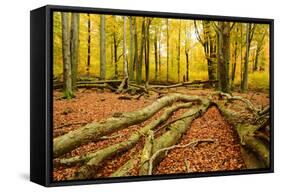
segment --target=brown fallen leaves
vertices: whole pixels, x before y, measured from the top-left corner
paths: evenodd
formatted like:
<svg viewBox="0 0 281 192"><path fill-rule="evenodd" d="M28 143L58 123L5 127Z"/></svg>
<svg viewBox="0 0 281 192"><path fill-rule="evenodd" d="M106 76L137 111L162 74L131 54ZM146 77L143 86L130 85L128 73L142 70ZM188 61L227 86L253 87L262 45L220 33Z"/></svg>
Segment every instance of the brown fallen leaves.
<svg viewBox="0 0 281 192"><path fill-rule="evenodd" d="M153 174L165 174L197 172L235 170L239 170L245 167L241 155L238 137L235 131L223 118L215 107L211 107L204 115L193 122L189 131L184 135L179 144L186 144L196 139L214 139L218 141L214 143L202 143L193 148L178 148L171 150L168 154L153 171ZM103 92L91 90L80 89L76 94L76 98L69 100L61 100L61 93L54 90L54 126L53 133L54 137L64 134L85 124L95 121L97 122L107 118L118 112L123 112L134 111L148 105L154 101L157 95L149 98L142 97L138 100L134 99L128 100L119 100L120 95L105 91ZM163 111L163 109L150 119L137 125L115 132L108 136L113 138L90 143L83 145L72 151L62 157L70 157L96 151L111 145L125 140L135 131L149 123L160 116ZM141 139L135 147L120 155L112 158L105 161L102 167L98 172L96 177L107 177L128 161L139 153L143 146L145 140ZM52 178L56 181L64 180L75 173L79 165L71 167L59 167L54 169ZM255 103L265 105L269 102L265 94L257 94L253 95L245 95ZM211 92L207 90L194 90L182 89L186 94L193 95L206 95ZM180 116L186 110L179 110L168 120L170 121ZM138 166L134 166L129 175L138 175ZM161 135L166 130L159 130L155 136ZM136 164L139 162L137 158Z"/></svg>
<svg viewBox="0 0 281 192"><path fill-rule="evenodd" d="M183 137L179 144L183 145L197 139L213 139L218 141L214 143L202 143L193 148L178 148L171 150L168 154L163 160L157 167L154 174L167 174L176 173L199 172L214 171L237 170L244 168L244 163L240 153L240 149L238 137L233 129L223 119L216 107L211 107L203 116L197 119L193 122L189 131Z"/></svg>

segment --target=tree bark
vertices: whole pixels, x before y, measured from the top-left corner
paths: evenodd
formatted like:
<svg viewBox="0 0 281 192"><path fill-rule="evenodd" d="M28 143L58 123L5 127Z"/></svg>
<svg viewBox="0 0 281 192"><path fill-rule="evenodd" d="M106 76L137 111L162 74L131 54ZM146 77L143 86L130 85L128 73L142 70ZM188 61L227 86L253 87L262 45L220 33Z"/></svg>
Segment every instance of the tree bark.
<svg viewBox="0 0 281 192"><path fill-rule="evenodd" d="M71 57L72 81L72 86L74 90L76 89L77 75L78 64L79 48L79 22L80 18L79 13L72 13L71 22Z"/></svg>
<svg viewBox="0 0 281 192"><path fill-rule="evenodd" d="M100 15L100 79L103 80L105 79L106 75L106 42L105 25L105 15Z"/></svg>
<svg viewBox="0 0 281 192"><path fill-rule="evenodd" d="M137 84L141 84L142 80L142 72L143 58L145 46L146 41L145 43L145 18L143 18L142 23L141 38L141 45L140 50L139 61L138 65L139 64L137 68Z"/></svg>
<svg viewBox="0 0 281 192"><path fill-rule="evenodd" d="M90 76L90 72L91 56L91 18L89 13L88 15L88 48L87 63L87 74L89 78Z"/></svg>
<svg viewBox="0 0 281 192"><path fill-rule="evenodd" d="M167 62L166 67L166 82L170 81L169 80L169 19L167 19L166 24L167 26L165 27L167 27L166 31L166 35L167 41L166 39L167 43L167 54L166 52L167 56L167 59L166 64Z"/></svg>
<svg viewBox="0 0 281 192"><path fill-rule="evenodd" d="M58 157L76 148L81 145L97 139L100 137L121 129L141 122L149 118L164 107L172 104L173 102L180 101L190 102L191 101L200 101L200 97L187 96L179 94L174 94L167 96L163 97L158 100L150 105L142 109L133 112L114 114L113 117L98 123L94 122L70 132L62 136L58 137L53 140L53 156Z"/></svg>
<svg viewBox="0 0 281 192"><path fill-rule="evenodd" d="M218 41L218 58L219 78L219 87L220 91L227 93L231 92L230 91L229 80L229 66L230 46L230 23L228 22L219 22Z"/></svg>
<svg viewBox="0 0 281 192"><path fill-rule="evenodd" d="M180 104L167 108L164 112L160 117L131 135L127 140L110 146L102 149L93 153L89 153L85 155L81 156L71 157L73 158L63 159L59 160L58 164L70 165L74 165L78 163L84 163L84 165L80 168L72 179L85 179L93 177L98 169L102 166L102 162L107 159L115 155L119 154L132 148L135 146L142 136L146 135L150 131L154 129L159 125L164 122L176 111L182 108L186 108L191 106L191 103L183 103L185 104Z"/></svg>
<svg viewBox="0 0 281 192"><path fill-rule="evenodd" d="M183 134L190 128L192 121L204 113L205 113L208 108L210 104L209 100L201 100L201 104L193 108L187 112L183 114L181 119L177 121L170 125L169 130L159 137L154 140L152 150L152 154L153 154L162 149L165 148L172 146L178 143ZM155 166L164 158L165 154L165 152L161 153L154 159L153 164Z"/></svg>
<svg viewBox="0 0 281 192"><path fill-rule="evenodd" d="M64 88L64 97L68 99L72 98L74 96L73 93L72 83L71 64L71 55L70 36L69 17L69 13L62 13L62 37L63 55L63 70Z"/></svg>
<svg viewBox="0 0 281 192"><path fill-rule="evenodd" d="M255 28L255 24L248 23L247 25L246 34L246 51L244 61L244 66L243 77L241 87L241 91L243 92L247 92L248 90L248 82L249 64L249 58L251 43L253 36Z"/></svg>
<svg viewBox="0 0 281 192"><path fill-rule="evenodd" d="M129 17L130 31L130 48L129 50L131 51L129 52L130 54L129 72L129 79L130 81L134 80L134 47L135 49L134 42L134 32L133 25L134 25L133 21L133 17L131 16Z"/></svg>
<svg viewBox="0 0 281 192"><path fill-rule="evenodd" d="M181 43L181 22L180 20L178 35L178 43L177 58L177 71L178 69L177 74L178 78L178 82L180 82L180 57Z"/></svg>

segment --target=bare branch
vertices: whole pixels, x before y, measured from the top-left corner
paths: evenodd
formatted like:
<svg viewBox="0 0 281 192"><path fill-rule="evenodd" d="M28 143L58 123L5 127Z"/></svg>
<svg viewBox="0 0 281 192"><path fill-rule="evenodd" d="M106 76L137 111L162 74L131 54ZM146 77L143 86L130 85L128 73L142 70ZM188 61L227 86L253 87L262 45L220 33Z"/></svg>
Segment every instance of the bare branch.
<svg viewBox="0 0 281 192"><path fill-rule="evenodd" d="M204 39L203 41L200 35L197 27L196 20L194 20L194 26L197 40L204 46L205 42Z"/></svg>

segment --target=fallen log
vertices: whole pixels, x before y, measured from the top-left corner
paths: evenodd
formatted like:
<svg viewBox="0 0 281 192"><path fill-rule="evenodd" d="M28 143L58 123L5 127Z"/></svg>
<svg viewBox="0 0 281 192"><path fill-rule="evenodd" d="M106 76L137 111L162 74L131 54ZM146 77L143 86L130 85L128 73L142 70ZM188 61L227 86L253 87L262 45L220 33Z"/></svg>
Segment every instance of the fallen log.
<svg viewBox="0 0 281 192"><path fill-rule="evenodd" d="M229 123L233 126L234 126L239 136L241 145L244 146L254 152L257 158L263 161L264 167L260 167L260 168L269 167L270 165L270 152L268 146L263 142L259 138L255 137L256 132L264 125L260 124L254 125L246 122L250 120L247 120L237 123L237 119L239 119L239 117L237 113L227 109L218 103L217 106L223 116L227 121Z"/></svg>
<svg viewBox="0 0 281 192"><path fill-rule="evenodd" d="M207 84L216 83L219 81L217 80L210 80L206 81L198 81L188 82L184 82L176 84L168 85L150 85L150 88L165 89L174 88L184 86L199 84Z"/></svg>
<svg viewBox="0 0 281 192"><path fill-rule="evenodd" d="M87 143L91 141L96 140L100 137L121 129L141 122L146 120L151 117L157 112L163 108L170 105L174 102L178 101L191 102L195 101L200 102L202 98L195 96L189 96L178 94L173 94L161 98L156 101L150 105L139 110L133 112L121 113L120 112L118 116L114 116L98 123L94 122L77 129L66 134L58 137L53 140L53 154L54 158L58 157L78 147L83 144Z"/></svg>
<svg viewBox="0 0 281 192"><path fill-rule="evenodd" d="M169 130L167 131L162 135L154 140L152 149L152 154L153 154L160 150L177 144L181 138L184 133L189 129L193 120L202 115L203 112L204 114L211 104L209 100L205 99L203 101L202 99L202 104L191 109L187 112L181 116L185 117L175 122L169 126ZM165 154L164 152L160 152L153 160L153 165L156 165L164 158Z"/></svg>
<svg viewBox="0 0 281 192"><path fill-rule="evenodd" d="M75 164L80 163L84 164L75 174L72 179L84 179L93 177L98 169L102 164L103 161L115 155L119 154L132 148L135 146L142 136L146 135L150 130L152 130L162 123L166 121L174 112L180 109L190 107L193 103L181 103L183 104L178 104L171 107L167 108L159 118L153 121L149 124L132 134L127 140L110 146L102 149L95 152L92 152L82 156L77 156L65 159L58 159L54 161L54 165L65 165L70 166Z"/></svg>

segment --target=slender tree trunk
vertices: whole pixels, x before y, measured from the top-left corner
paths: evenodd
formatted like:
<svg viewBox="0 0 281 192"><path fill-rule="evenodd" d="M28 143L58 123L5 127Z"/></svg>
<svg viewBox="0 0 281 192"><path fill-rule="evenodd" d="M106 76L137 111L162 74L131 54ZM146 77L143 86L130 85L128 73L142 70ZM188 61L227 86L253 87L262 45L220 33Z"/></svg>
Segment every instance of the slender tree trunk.
<svg viewBox="0 0 281 192"><path fill-rule="evenodd" d="M242 88L243 73L243 25L241 22L240 26L241 24L240 29L240 82Z"/></svg>
<svg viewBox="0 0 281 192"><path fill-rule="evenodd" d="M186 48L185 52L186 60L186 74L185 81L189 81L189 53L187 52L189 52L187 48Z"/></svg>
<svg viewBox="0 0 281 192"><path fill-rule="evenodd" d="M116 17L114 16L113 32L113 36L114 52L114 78L117 79L118 79L118 57L117 59L118 51L117 37L116 30Z"/></svg>
<svg viewBox="0 0 281 192"><path fill-rule="evenodd" d="M157 39L158 33L157 35L158 31L156 27L155 26L155 30L154 43L154 47L155 61L155 80L159 79L158 78L158 43Z"/></svg>
<svg viewBox="0 0 281 192"><path fill-rule="evenodd" d="M181 20L180 22L178 34L178 43L177 58L177 71L178 69L177 74L178 78L178 82L180 82L180 56L181 44L180 46L181 42Z"/></svg>
<svg viewBox="0 0 281 192"><path fill-rule="evenodd" d="M142 80L142 72L143 58L145 46L145 18L143 18L142 25L141 40L141 45L139 59L139 64L137 70L137 83L140 84L141 84Z"/></svg>
<svg viewBox="0 0 281 192"><path fill-rule="evenodd" d="M236 68L237 63L238 49L238 35L239 29L240 28L236 27L235 41L234 50L234 55L232 56L234 56L233 60L234 58L233 62L232 67L231 84L233 88L235 78Z"/></svg>
<svg viewBox="0 0 281 192"><path fill-rule="evenodd" d="M264 32L261 39L258 42L255 55L254 64L253 71L257 71L258 69L259 56L263 46L263 42L266 34L266 32Z"/></svg>
<svg viewBox="0 0 281 192"><path fill-rule="evenodd" d="M130 81L134 80L134 36L133 21L133 17L131 16L129 17L130 31L130 57L129 72L129 79Z"/></svg>
<svg viewBox="0 0 281 192"><path fill-rule="evenodd" d="M250 36L251 28L251 24L247 24L246 35L246 51L244 61L244 68L243 75L242 86L241 88L242 92L246 92L248 89L248 67L249 59L250 43Z"/></svg>
<svg viewBox="0 0 281 192"><path fill-rule="evenodd" d="M100 79L103 80L105 79L106 75L106 42L105 25L105 15L100 15Z"/></svg>
<svg viewBox="0 0 281 192"><path fill-rule="evenodd" d="M150 51L150 35L149 31L150 27L150 22L151 22L150 18L147 18L146 22L145 39L145 74L146 78L145 87L147 91L148 89L149 84L150 62L150 57L149 59Z"/></svg>
<svg viewBox="0 0 281 192"><path fill-rule="evenodd" d="M90 14L88 14L88 48L87 63L87 76L90 77L90 70L91 54L91 21Z"/></svg>
<svg viewBox="0 0 281 192"><path fill-rule="evenodd" d="M71 64L71 54L70 35L69 17L69 13L64 13L66 12L62 13L62 39L63 65L63 70L64 88L64 97L68 99L72 98L73 96L72 83Z"/></svg>
<svg viewBox="0 0 281 192"><path fill-rule="evenodd" d="M71 22L71 57L72 81L72 86L74 90L76 89L77 75L78 64L79 48L79 13L72 13Z"/></svg>
<svg viewBox="0 0 281 192"><path fill-rule="evenodd" d="M133 27L134 43L134 65L136 69L135 68L136 72L136 79L139 84L141 82L138 82L138 73L140 69L140 68L139 64L140 65L138 57L138 43L137 28L136 17L134 17L133 20Z"/></svg>
<svg viewBox="0 0 281 192"><path fill-rule="evenodd" d="M166 71L167 69L166 76L166 80L168 83L169 79L169 19L166 20L167 29L166 33L167 43L167 58Z"/></svg>
<svg viewBox="0 0 281 192"><path fill-rule="evenodd" d="M161 25L159 29L158 45L158 61L159 69L158 76L160 80L161 77L161 32L162 34L161 29Z"/></svg>
<svg viewBox="0 0 281 192"><path fill-rule="evenodd" d="M124 16L123 19L124 23L123 28L123 53L124 51L123 58L123 69L124 79L128 78L128 70L127 55L126 39L126 16Z"/></svg>

